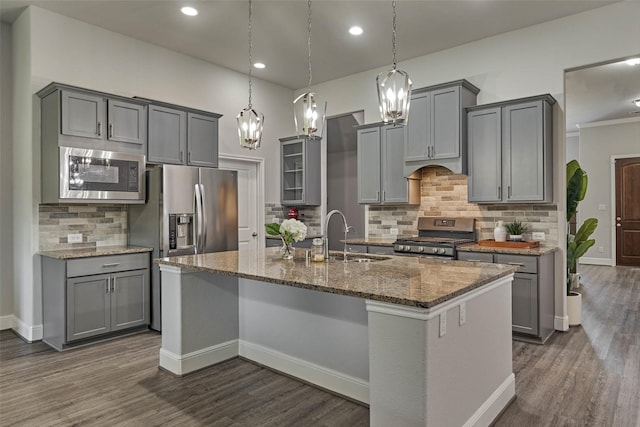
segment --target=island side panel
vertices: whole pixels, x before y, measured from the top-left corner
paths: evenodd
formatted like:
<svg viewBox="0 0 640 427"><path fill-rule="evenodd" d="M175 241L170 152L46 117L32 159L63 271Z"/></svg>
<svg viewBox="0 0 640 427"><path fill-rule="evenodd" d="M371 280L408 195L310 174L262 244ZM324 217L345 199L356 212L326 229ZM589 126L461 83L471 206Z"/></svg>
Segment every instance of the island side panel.
<svg viewBox="0 0 640 427"><path fill-rule="evenodd" d="M240 355L278 370L363 402L368 403L368 349L367 316L364 299L315 291L245 279L239 279L240 305Z"/></svg>
<svg viewBox="0 0 640 427"><path fill-rule="evenodd" d="M162 347L160 351L160 366L178 375L183 375L231 358L238 355L238 335L239 331L238 312L238 278L194 271L165 265L161 265L162 307Z"/></svg>
<svg viewBox="0 0 640 427"><path fill-rule="evenodd" d="M511 276L498 280L431 309L421 309L367 300L369 324L370 380L370 426L437 426L448 425L487 426L516 395L511 356ZM460 325L460 304L465 304L466 317L464 325ZM444 335L440 334L441 316L447 319Z"/></svg>

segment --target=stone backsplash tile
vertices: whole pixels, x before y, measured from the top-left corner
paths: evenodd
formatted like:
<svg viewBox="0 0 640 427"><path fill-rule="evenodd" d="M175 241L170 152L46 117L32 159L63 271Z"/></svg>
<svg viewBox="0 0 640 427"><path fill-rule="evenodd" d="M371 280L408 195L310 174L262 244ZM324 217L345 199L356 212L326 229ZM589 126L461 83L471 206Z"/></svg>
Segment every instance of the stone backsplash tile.
<svg viewBox="0 0 640 427"><path fill-rule="evenodd" d="M320 234L321 226L321 210L319 206L313 206L311 207L307 207L299 208L299 220L303 222L308 228L307 234ZM265 223L281 223L283 220L288 218L287 214L290 207L286 207L278 203L265 203Z"/></svg>
<svg viewBox="0 0 640 427"><path fill-rule="evenodd" d="M104 246L124 245L128 243L127 205L119 205L62 204L58 205L39 205L39 250L54 250L97 247ZM79 234L83 235L82 243L68 243L67 234Z"/></svg>
<svg viewBox="0 0 640 427"><path fill-rule="evenodd" d="M557 204L538 205L534 204L494 204L488 205L467 203L467 176L454 173L443 167L427 167L422 169L421 194L421 206L370 206L368 215L369 237L390 237L390 228L398 228L400 234L415 234L417 230L417 217L422 216L445 216L471 218L476 218L476 234L478 240L493 238L493 230L497 220L511 222L517 219L528 226L524 238L530 238L530 232L545 232L544 246L558 246L559 213Z"/></svg>

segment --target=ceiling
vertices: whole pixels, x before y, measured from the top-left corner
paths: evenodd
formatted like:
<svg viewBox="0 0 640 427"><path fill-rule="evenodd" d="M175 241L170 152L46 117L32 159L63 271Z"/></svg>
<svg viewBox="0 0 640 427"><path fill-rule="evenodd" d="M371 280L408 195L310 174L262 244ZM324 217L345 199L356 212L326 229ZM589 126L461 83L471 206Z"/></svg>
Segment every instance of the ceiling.
<svg viewBox="0 0 640 427"><path fill-rule="evenodd" d="M248 2L240 0L215 1L211 0L1 0L0 5L0 19L12 23L27 5L33 5L144 41L165 47L246 74L248 63ZM397 2L397 58L399 62L480 39L611 4L620 0L426 0L418 1L402 0ZM391 63L391 33L392 13L390 1L346 0L338 1L314 0L312 6L312 61L313 83L324 82ZM253 0L253 59L267 64L266 69L252 69L256 77L293 89L307 87L307 2L299 0L278 1L268 0ZM631 68L606 66L594 72L580 71L571 74L567 89L567 102L571 107L567 120L568 130L576 130L575 123L630 116L619 105L629 106L629 97L640 98L637 77L640 67L632 75ZM200 10L197 17L188 17L179 12L180 7L189 4ZM354 23L364 28L364 35L353 37L346 31ZM631 78L630 82L617 83L619 78ZM575 89L577 98L568 98Z"/></svg>

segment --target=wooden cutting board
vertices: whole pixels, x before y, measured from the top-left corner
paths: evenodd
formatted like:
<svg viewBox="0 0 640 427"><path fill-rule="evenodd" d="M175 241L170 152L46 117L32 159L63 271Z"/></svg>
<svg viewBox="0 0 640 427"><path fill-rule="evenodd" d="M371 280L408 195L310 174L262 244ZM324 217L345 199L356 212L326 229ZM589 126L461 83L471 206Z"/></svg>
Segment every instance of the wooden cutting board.
<svg viewBox="0 0 640 427"><path fill-rule="evenodd" d="M487 240L480 240L476 243L481 246L497 247L518 248L536 248L540 246L539 241L521 241L519 242L513 241L497 242L491 238Z"/></svg>

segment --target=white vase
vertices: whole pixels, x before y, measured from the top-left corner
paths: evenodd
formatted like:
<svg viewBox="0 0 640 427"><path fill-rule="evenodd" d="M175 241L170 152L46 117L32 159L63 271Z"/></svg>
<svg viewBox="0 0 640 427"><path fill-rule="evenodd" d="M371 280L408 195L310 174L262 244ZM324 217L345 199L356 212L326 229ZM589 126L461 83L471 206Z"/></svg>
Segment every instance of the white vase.
<svg viewBox="0 0 640 427"><path fill-rule="evenodd" d="M567 313L569 320L569 326L576 326L581 324L582 320L582 295L577 292L570 292L570 295L567 296Z"/></svg>
<svg viewBox="0 0 640 427"><path fill-rule="evenodd" d="M494 240L497 242L504 242L506 241L507 231L504 225L504 221L497 221L497 225L494 229Z"/></svg>

